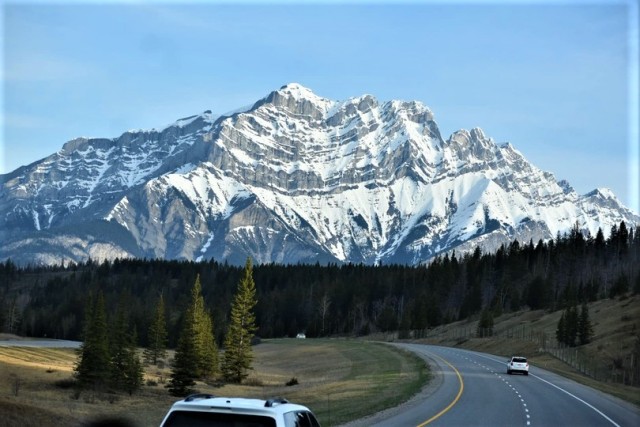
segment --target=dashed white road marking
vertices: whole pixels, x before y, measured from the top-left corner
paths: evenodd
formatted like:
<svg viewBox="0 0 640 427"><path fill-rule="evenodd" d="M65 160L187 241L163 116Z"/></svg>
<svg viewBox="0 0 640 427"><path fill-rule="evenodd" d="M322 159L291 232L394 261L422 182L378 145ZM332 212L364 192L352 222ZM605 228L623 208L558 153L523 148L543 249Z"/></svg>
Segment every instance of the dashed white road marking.
<svg viewBox="0 0 640 427"><path fill-rule="evenodd" d="M618 424L605 414L592 405L587 402L564 389L538 376L533 374L528 374L531 376L563 392L573 398L589 407L608 421L615 427L622 427ZM503 363L496 359L480 354L476 354L477 357L481 357L498 363ZM529 425L529 422L526 423Z"/></svg>
<svg viewBox="0 0 640 427"><path fill-rule="evenodd" d="M513 390L521 402L527 419L526 423L527 427L531 425L529 410L527 407L527 405L518 390L496 371L492 370L490 367L480 364L476 361L472 362L482 368L486 369L487 371L491 372L504 382L511 390ZM473 361L468 358L463 356L463 358L469 361Z"/></svg>

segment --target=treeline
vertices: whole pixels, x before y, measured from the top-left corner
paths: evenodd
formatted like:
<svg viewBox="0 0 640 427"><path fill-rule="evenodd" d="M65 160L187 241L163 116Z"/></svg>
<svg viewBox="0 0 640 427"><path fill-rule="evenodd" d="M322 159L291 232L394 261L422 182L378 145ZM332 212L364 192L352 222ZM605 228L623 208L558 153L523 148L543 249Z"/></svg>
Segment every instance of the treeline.
<svg viewBox="0 0 640 427"><path fill-rule="evenodd" d="M252 263L249 258L245 265L244 275L238 286L231 309L231 319L224 341L224 353L220 364L218 347L214 338L211 316L202 296L200 279L198 275L191 291L190 303L185 312L177 347L171 365L171 378L167 386L169 393L175 396L183 396L193 393L196 379L239 383L248 376L248 372L252 367L253 355L251 345L256 327L253 311L255 304L255 284L252 277ZM99 291L86 307L83 334L83 341L77 352L78 356L73 382L64 381L65 386L75 385L78 390L109 391L125 391L131 394L141 388L143 380L143 368L137 350L137 330L128 324L128 314L119 302L115 322L107 322L103 293ZM166 356L166 324L163 295L160 295L148 331L149 342L143 353L145 363L159 365Z"/></svg>
<svg viewBox="0 0 640 427"><path fill-rule="evenodd" d="M562 310L596 299L614 297L629 291L640 292L640 226L630 230L624 222L611 228L608 239L600 229L595 236L584 235L576 226L567 234L545 242L511 243L490 254L479 251L462 256L455 253L438 257L427 265L415 266L393 265L257 265L253 271L257 302L255 309L257 335L264 338L290 336L303 332L308 336L363 335L378 331L422 331L441 324L490 312L492 316L528 307L532 309ZM198 274L202 284L202 295L213 320L216 342L221 345L231 317L230 309L236 286L242 275L242 268L211 260L204 262L118 259L111 262L96 263L90 260L85 263L64 266L19 268L9 261L0 265L0 330L31 336L71 339L80 339L84 322L83 315L90 296L100 292L104 297L107 318L115 318L118 307L124 307L130 315L130 324L136 329L139 345L148 346L152 339L148 332L159 295L163 295L166 314L169 347L176 347L185 307L189 304L190 290Z"/></svg>

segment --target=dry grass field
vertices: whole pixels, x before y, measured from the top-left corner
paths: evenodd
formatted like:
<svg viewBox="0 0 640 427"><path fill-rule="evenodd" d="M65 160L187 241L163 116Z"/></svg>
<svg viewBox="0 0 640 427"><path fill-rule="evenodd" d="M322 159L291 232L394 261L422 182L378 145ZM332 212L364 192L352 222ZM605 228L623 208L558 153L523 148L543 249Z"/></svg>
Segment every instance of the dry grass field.
<svg viewBox="0 0 640 427"><path fill-rule="evenodd" d="M424 385L428 378L428 370L420 359L384 344L352 340L285 340L267 340L255 347L255 368L245 384L219 386L198 383L198 391L225 396L257 397L262 398L281 396L312 408L324 426L337 425L398 404L408 399ZM177 399L169 395L164 387L170 372L168 368L146 367L145 377L148 384L136 395L83 392L58 387L54 383L71 378L76 357L73 350L17 347L0 347L0 426L42 426L79 425L100 417L124 417L137 426L157 426L172 403ZM294 377L299 384L291 386L286 385Z"/></svg>

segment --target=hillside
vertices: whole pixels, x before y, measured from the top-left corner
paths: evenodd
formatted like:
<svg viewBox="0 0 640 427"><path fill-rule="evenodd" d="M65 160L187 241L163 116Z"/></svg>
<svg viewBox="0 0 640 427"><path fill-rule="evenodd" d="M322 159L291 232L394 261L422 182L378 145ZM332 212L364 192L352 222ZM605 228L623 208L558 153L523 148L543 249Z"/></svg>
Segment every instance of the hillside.
<svg viewBox="0 0 640 427"><path fill-rule="evenodd" d="M628 401L640 406L640 295L626 295L616 298L597 301L588 304L590 316L594 329L593 341L583 346L572 348L558 348L555 338L555 333L562 310L551 312L545 310L523 311L506 314L495 318L494 337L476 338L477 319L471 319L438 327L429 332L428 337L416 341L427 343L460 347L504 356L505 360L512 355L522 355L529 358L531 364L547 369ZM546 343L541 339L546 334Z"/></svg>

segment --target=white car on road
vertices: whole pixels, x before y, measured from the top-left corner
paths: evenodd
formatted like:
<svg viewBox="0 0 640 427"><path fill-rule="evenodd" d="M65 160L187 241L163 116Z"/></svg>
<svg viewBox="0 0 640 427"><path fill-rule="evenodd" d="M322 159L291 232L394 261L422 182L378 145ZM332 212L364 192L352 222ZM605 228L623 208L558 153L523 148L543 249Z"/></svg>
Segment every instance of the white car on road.
<svg viewBox="0 0 640 427"><path fill-rule="evenodd" d="M508 361L507 368L507 374L511 374L515 372L520 372L524 374L524 375L528 375L529 365L525 357L518 356L514 356Z"/></svg>

